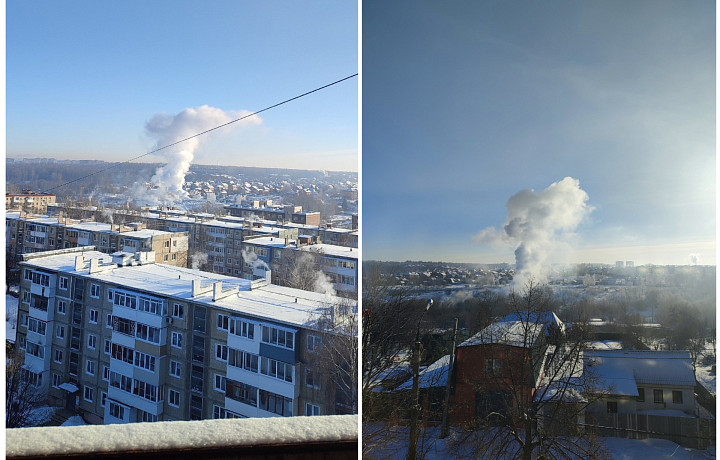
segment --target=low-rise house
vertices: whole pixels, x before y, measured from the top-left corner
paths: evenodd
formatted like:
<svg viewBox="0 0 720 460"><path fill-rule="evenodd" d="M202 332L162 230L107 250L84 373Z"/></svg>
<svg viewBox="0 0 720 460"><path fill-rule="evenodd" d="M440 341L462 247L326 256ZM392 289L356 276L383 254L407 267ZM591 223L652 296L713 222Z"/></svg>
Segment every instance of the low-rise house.
<svg viewBox="0 0 720 460"><path fill-rule="evenodd" d="M705 421L713 417L698 404L695 398L696 382L689 351L613 350L586 350L584 364L586 371L594 373L601 384L604 394L585 409L587 424L597 426L602 435L642 438L648 437L669 439L684 446L701 447L710 441Z"/></svg>

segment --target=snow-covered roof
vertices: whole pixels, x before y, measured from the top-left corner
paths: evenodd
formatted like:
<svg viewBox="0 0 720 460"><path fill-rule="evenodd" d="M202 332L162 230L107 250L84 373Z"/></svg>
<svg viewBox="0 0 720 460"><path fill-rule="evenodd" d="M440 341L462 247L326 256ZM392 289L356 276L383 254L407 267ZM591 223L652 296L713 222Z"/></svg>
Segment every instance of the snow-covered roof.
<svg viewBox="0 0 720 460"><path fill-rule="evenodd" d="M449 354L442 357L424 369L419 374L419 388L441 387L445 387L447 383L448 372L450 361L450 356ZM413 384L413 380L412 378L397 387L397 390L404 390L411 389Z"/></svg>
<svg viewBox="0 0 720 460"><path fill-rule="evenodd" d="M269 284L251 289L252 283L248 280L186 268L154 263L120 267L111 265L112 260L111 256L97 251L80 249L76 251L51 251L52 256L34 257L23 263L51 270L74 274L120 286L124 288L225 309L241 314L267 319L277 323L298 327L312 327L320 316L326 313L328 306L342 304L340 299L334 296ZM213 291L193 296L192 280L200 280L205 287L215 282L222 282L222 291L237 287L237 293L213 301ZM89 274L89 259L102 259L101 265L106 264L105 268L95 273ZM85 263L80 270L75 271L75 256L84 255Z"/></svg>
<svg viewBox="0 0 720 460"><path fill-rule="evenodd" d="M499 321L490 325L462 343L458 347L493 344L501 344L519 347L531 347L542 333L544 329L544 325L540 324L535 324L519 321Z"/></svg>
<svg viewBox="0 0 720 460"><path fill-rule="evenodd" d="M327 244L315 244L307 246L301 246L298 250L313 251L318 251L327 256L338 257L357 260L358 258L358 252L356 248L355 249L350 247Z"/></svg>
<svg viewBox="0 0 720 460"><path fill-rule="evenodd" d="M585 367L593 371L609 390L612 395L638 396L637 388L638 384L643 385L654 384L658 385L695 386L695 378L691 362L689 351L647 351L625 350L585 350Z"/></svg>

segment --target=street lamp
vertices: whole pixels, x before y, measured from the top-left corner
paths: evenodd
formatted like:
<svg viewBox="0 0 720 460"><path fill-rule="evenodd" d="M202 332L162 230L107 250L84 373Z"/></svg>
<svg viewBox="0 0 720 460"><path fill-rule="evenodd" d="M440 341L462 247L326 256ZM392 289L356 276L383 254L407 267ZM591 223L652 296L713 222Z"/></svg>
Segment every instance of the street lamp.
<svg viewBox="0 0 720 460"><path fill-rule="evenodd" d="M419 372L420 356L422 349L422 345L419 338L419 330L421 322L424 316L433 304L433 300L429 299L423 312L417 323L413 355L413 378L412 395L413 401L410 424L409 444L407 456L407 460L415 460L418 437L418 433L419 403Z"/></svg>

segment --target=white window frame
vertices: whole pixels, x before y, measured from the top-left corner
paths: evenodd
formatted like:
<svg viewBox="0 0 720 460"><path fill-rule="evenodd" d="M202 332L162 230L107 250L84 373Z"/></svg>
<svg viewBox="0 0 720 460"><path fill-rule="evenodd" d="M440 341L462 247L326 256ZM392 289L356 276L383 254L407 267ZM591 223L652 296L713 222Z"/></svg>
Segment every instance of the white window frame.
<svg viewBox="0 0 720 460"><path fill-rule="evenodd" d="M94 388L86 385L84 385L83 399L88 402L93 402L94 396ZM88 399L88 395L89 393L89 397Z"/></svg>
<svg viewBox="0 0 720 460"><path fill-rule="evenodd" d="M320 406L314 404L308 403L306 403L305 408L305 415L308 416L316 416L321 415L321 411ZM317 413L312 413L316 411L313 409L317 409Z"/></svg>
<svg viewBox="0 0 720 460"><path fill-rule="evenodd" d="M86 361L85 374L92 376L94 376L96 372L96 365L95 361L89 359L87 360Z"/></svg>
<svg viewBox="0 0 720 460"><path fill-rule="evenodd" d="M90 286L90 297L95 298L100 298L101 289L99 284L94 284L93 282Z"/></svg>
<svg viewBox="0 0 720 460"><path fill-rule="evenodd" d="M183 334L179 332L173 331L171 337L171 346L175 348L182 349L183 335Z"/></svg>
<svg viewBox="0 0 720 460"><path fill-rule="evenodd" d="M88 334L88 340L87 345L88 349L95 350L97 347L97 336L92 334Z"/></svg>
<svg viewBox="0 0 720 460"><path fill-rule="evenodd" d="M170 362L169 369L169 375L178 378L182 378L182 363L178 361L172 360Z"/></svg>
<svg viewBox="0 0 720 460"><path fill-rule="evenodd" d="M63 325L57 325L56 330L56 338L60 339L64 339L65 337L65 326Z"/></svg>
<svg viewBox="0 0 720 460"><path fill-rule="evenodd" d="M98 310L94 309L90 309L89 312L89 323L92 324L97 324L98 322L99 314Z"/></svg>
<svg viewBox="0 0 720 460"><path fill-rule="evenodd" d="M168 404L173 407L180 408L181 393L178 391L169 388L168 391ZM177 403L172 402L175 398L177 401Z"/></svg>
<svg viewBox="0 0 720 460"><path fill-rule="evenodd" d="M69 286L69 279L70 278L61 276L60 278L59 276L59 289L64 290L68 290Z"/></svg>

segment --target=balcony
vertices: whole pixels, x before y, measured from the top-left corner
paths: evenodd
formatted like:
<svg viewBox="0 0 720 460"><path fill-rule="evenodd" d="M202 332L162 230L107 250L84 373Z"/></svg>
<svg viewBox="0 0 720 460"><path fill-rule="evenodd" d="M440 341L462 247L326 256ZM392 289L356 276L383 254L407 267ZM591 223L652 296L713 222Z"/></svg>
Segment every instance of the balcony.
<svg viewBox="0 0 720 460"><path fill-rule="evenodd" d="M358 459L358 416L339 416L296 417L263 419L232 419L179 422L134 423L123 425L102 425L92 426L23 428L6 430L6 458L11 459L57 458L80 457L92 454L100 458L157 458L194 459L200 458L229 459L239 458L260 460L269 458L302 459L314 458L325 459Z"/></svg>

